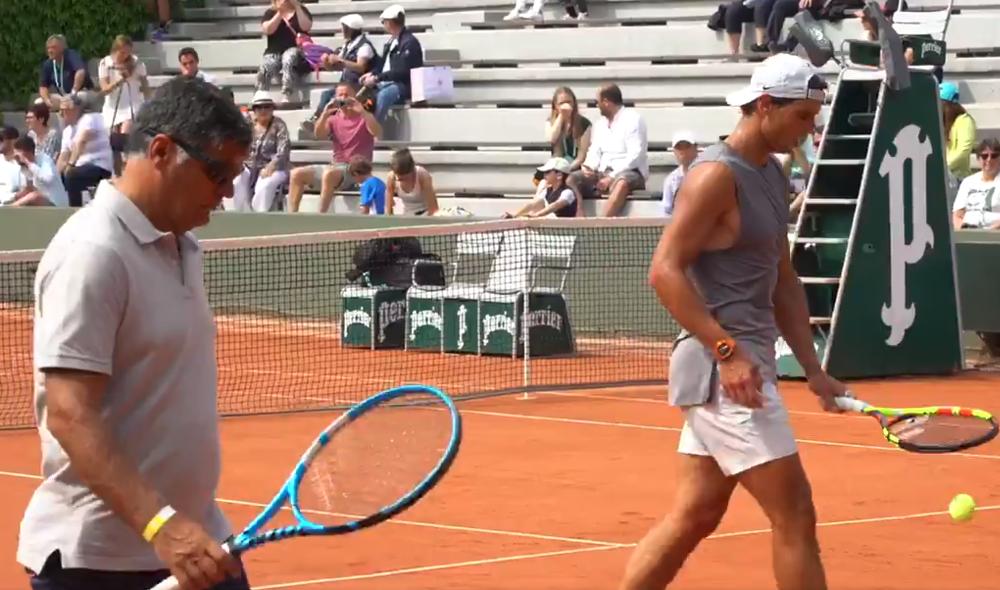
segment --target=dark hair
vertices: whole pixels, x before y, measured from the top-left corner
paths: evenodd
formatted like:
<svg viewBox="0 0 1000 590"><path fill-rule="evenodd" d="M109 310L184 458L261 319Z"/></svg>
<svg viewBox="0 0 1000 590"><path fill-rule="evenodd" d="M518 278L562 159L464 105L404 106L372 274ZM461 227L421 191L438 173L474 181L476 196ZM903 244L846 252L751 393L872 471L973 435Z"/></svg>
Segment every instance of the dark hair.
<svg viewBox="0 0 1000 590"><path fill-rule="evenodd" d="M20 136L19 132L16 128L9 126L4 126L0 132L0 137L4 140L16 140Z"/></svg>
<svg viewBox="0 0 1000 590"><path fill-rule="evenodd" d="M393 152L390 161L390 169L397 175L407 175L414 171L416 165L411 153L408 148L401 148Z"/></svg>
<svg viewBox="0 0 1000 590"><path fill-rule="evenodd" d="M992 138L987 138L981 141L976 148L977 155L987 150L990 150L994 152L1000 153L1000 139L994 137L990 137Z"/></svg>
<svg viewBox="0 0 1000 590"><path fill-rule="evenodd" d="M607 100L616 105L623 105L624 102L621 90L615 83L609 83L600 87L598 93L598 98L602 100Z"/></svg>
<svg viewBox="0 0 1000 590"><path fill-rule="evenodd" d="M350 89L353 94L357 94L358 90L359 90L358 85L351 81L347 80L342 80L337 83L336 88L342 87L346 87Z"/></svg>
<svg viewBox="0 0 1000 590"><path fill-rule="evenodd" d="M372 163L367 158L362 155L356 155L351 157L349 162L348 171L352 176L368 176L373 171Z"/></svg>
<svg viewBox="0 0 1000 590"><path fill-rule="evenodd" d="M184 56L189 56L193 57L196 61L200 61L200 57L196 50L192 47L183 47L178 53L177 58L179 62Z"/></svg>
<svg viewBox="0 0 1000 590"><path fill-rule="evenodd" d="M828 83L820 75L813 75L809 80L807 84L807 88L813 90L828 90ZM745 116L750 116L755 112L759 98L740 106L741 113ZM803 99L780 98L771 96L771 103L781 107Z"/></svg>
<svg viewBox="0 0 1000 590"><path fill-rule="evenodd" d="M44 125L48 125L49 119L50 121L51 112L47 104L43 103L34 103L26 110Z"/></svg>
<svg viewBox="0 0 1000 590"><path fill-rule="evenodd" d="M34 154L36 147L34 140L28 135L24 135L17 139L13 145L14 149L22 151L29 153Z"/></svg>
<svg viewBox="0 0 1000 590"><path fill-rule="evenodd" d="M174 137L181 143L203 150L211 146L216 148L229 140L248 147L251 143L252 131L248 122L234 102L217 87L198 78L175 77L160 86L151 99L143 104L141 109L136 113L127 151L131 153L145 152L149 142L154 135L161 133Z"/></svg>

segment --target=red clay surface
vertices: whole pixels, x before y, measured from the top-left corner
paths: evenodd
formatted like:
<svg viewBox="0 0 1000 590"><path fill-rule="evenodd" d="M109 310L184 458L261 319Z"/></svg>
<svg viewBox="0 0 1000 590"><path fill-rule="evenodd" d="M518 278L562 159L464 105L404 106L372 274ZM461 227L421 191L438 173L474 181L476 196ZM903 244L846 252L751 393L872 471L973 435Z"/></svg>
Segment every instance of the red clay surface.
<svg viewBox="0 0 1000 590"><path fill-rule="evenodd" d="M358 589L362 590L615 589L633 544L664 511L672 499L680 414L663 403L663 387L541 394L526 400L513 396L461 402L466 435L456 463L443 482L399 520L343 537L285 540L245 555L254 588ZM1000 587L1000 441L956 455L915 455L889 448L869 417L823 415L801 383L781 383L812 485L821 524L820 538L831 588L850 590L982 590ZM235 527L242 527L260 508L235 502L267 503L312 436L331 419L330 413L226 419L223 424L224 470L219 496ZM690 559L672 589L773 589L767 520L746 493L738 490L716 537L705 541ZM14 558L19 518L36 483L39 466L37 435L32 431L0 432L0 552L0 589L27 588L27 580ZM1000 376L970 373L954 378L870 381L853 385L860 398L882 405L963 404L1000 412ZM950 498L961 491L972 494L980 508L971 522L953 524L945 512Z"/></svg>

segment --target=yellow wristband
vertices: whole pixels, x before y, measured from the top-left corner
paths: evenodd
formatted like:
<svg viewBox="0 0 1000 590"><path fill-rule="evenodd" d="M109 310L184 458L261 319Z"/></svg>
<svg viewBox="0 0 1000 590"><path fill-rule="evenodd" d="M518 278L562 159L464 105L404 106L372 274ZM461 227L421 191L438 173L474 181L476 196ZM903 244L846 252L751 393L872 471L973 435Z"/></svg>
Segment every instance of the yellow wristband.
<svg viewBox="0 0 1000 590"><path fill-rule="evenodd" d="M153 516L144 529L142 535L147 542L152 542L153 539L160 530L177 512L171 506L167 505L162 508L157 514Z"/></svg>

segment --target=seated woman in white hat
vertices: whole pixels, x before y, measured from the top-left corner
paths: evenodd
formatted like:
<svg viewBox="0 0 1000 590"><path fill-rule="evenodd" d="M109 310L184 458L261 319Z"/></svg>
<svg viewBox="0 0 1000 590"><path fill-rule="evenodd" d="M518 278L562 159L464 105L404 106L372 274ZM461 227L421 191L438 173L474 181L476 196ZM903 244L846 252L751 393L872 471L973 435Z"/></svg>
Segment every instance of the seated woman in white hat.
<svg viewBox="0 0 1000 590"><path fill-rule="evenodd" d="M554 157L537 169L545 175L540 183L535 197L514 214L504 213L503 218L520 217L544 217L548 216L563 217L577 217L578 201L573 191L565 184L571 168L569 161L561 157Z"/></svg>
<svg viewBox="0 0 1000 590"><path fill-rule="evenodd" d="M258 91L254 96L251 104L253 127L253 140L242 173L234 179L234 195L232 199L224 199L224 207L228 210L265 212L271 210L279 188L286 184L288 180L290 164L290 137L286 123L274 114L275 102L272 96L267 91Z"/></svg>

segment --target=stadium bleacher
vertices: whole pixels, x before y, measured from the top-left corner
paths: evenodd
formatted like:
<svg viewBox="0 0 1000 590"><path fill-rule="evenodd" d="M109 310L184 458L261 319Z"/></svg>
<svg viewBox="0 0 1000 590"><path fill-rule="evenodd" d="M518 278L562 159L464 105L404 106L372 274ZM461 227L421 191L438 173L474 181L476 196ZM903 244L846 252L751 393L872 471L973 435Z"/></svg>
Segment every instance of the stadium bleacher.
<svg viewBox="0 0 1000 590"><path fill-rule="evenodd" d="M691 129L702 143L714 141L732 129L739 112L723 104L725 94L745 83L754 64L727 62L725 36L705 26L719 0L606 0L594 3L587 23L562 21L562 4L549 2L542 22L513 23L502 21L512 0L398 0L407 9L407 25L419 35L427 63L452 66L455 83L454 104L425 104L394 108L375 153L376 174L385 176L390 150L406 144L434 176L443 207L459 206L489 218L518 206L533 194L532 169L546 159L548 147L542 134L549 101L556 86L567 85L575 91L586 116L596 119L595 96L598 85L612 80L622 88L627 105L637 107L645 119L649 136L652 173L645 190L632 196L623 216L658 216L661 181L676 165L667 145L672 134L680 128ZM201 56L201 69L216 76L217 83L232 89L238 102L249 103L264 45L258 26L267 0L206 0L204 8L190 8L161 43L140 43L135 47L151 74L151 84L156 87L177 72L176 54L181 47L194 46ZM963 103L977 121L979 136L996 135L1000 128L1000 35L996 34L995 18L1000 16L1000 0L957 0L948 29L946 78L959 82ZM337 20L349 11L362 14L373 42L380 50L385 40L377 15L393 1L320 1L306 4L315 17L313 36L317 42L336 48L340 43ZM310 116L322 90L337 82L339 72L308 76L302 98L309 108L279 110L294 136L293 163L325 163L330 157L329 145L300 134L300 123ZM863 34L857 19L823 23L835 46ZM357 197L347 193L336 198L331 213L355 210ZM946 0L913 0L909 8L934 9L947 6ZM317 194L306 194L301 210L316 210ZM822 70L831 83L836 82L837 66L831 62ZM586 215L596 215L602 203L587 201ZM748 51L753 35L744 35L744 51Z"/></svg>

